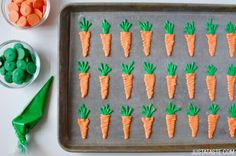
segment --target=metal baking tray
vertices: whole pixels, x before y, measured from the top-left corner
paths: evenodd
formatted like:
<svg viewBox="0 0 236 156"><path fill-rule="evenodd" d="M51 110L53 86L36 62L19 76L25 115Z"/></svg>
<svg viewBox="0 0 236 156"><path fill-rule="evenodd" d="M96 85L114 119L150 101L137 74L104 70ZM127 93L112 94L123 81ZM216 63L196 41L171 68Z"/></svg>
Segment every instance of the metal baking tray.
<svg viewBox="0 0 236 156"><path fill-rule="evenodd" d="M226 120L227 114L227 109L230 103L227 96L226 85L226 68L231 63L235 63L235 58L229 58L227 45L224 28L226 24L229 20L236 22L236 6L215 5L168 4L139 4L113 4L92 3L90 4L72 4L65 7L60 14L60 45L59 52L60 60L59 105L59 140L60 144L65 150L73 152L159 152L182 151L192 151L193 149L218 148L236 148L236 139L230 139ZM166 132L165 115L165 108L169 101L167 94L165 79L166 73L165 69L168 62L172 61L178 65L177 73L178 77L178 82L175 97L172 101L183 110L177 113L177 121L174 139L169 139ZM221 107L219 119L214 139L210 140L207 137L207 121L208 107L210 103L208 96L205 82L206 68L209 63L213 64L218 68L217 75L217 80L216 103ZM155 94L152 100L147 100L143 79L143 73L142 62L147 60L157 65ZM120 63L127 63L131 60L135 60L134 79L134 86L131 100L125 100L120 68ZM79 82L76 64L76 60L85 60L89 61L91 67L90 72L91 75L89 93L85 99L80 98ZM145 140L141 117L141 104L152 102L158 109L155 115L155 120L151 139ZM136 23L137 20L149 20L153 25L153 37L150 57L145 57L142 50L142 45L138 27ZM78 22L82 17L86 17L93 24L90 29L91 33L91 43L89 56L85 58L82 56L80 40L78 35L79 29ZM131 54L129 58L125 58L120 43L118 24L125 18L134 25L130 30L132 33L132 43ZM99 75L97 68L100 62L108 63L113 69L110 75L110 91L108 99L103 101L100 96ZM198 66L196 83L195 100L189 100L185 83L184 67L186 63L190 63L194 60ZM206 22L211 16L218 25L217 33L218 37L216 55L211 58L208 53L208 47L205 32L205 26ZM201 107L199 132L197 138L192 138L190 130L188 126L188 119L186 113L189 101ZM90 119L89 132L87 140L82 140L80 136L80 131L77 121L78 116L77 109L81 103L85 103L91 110ZM195 57L188 57L186 43L183 34L183 26L187 20L194 20L196 28L196 42ZM107 19L111 24L112 41L111 54L110 58L105 58L103 51L99 34L101 31L100 26L102 19ZM104 140L101 137L99 113L98 109L106 103L109 103L114 112L111 118L110 129L108 139ZM131 127L130 139L124 141L120 113L120 108L121 104L127 104L134 107L133 119ZM176 41L172 57L167 57L164 45L164 32L162 26L167 19L175 24L174 32L176 36Z"/></svg>

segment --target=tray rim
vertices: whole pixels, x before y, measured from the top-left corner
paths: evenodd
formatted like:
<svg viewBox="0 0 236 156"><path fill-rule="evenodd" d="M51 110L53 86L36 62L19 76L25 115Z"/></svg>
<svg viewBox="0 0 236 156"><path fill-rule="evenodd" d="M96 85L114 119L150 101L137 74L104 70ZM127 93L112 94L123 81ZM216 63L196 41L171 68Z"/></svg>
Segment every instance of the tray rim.
<svg viewBox="0 0 236 156"><path fill-rule="evenodd" d="M71 3L66 5L61 9L59 17L59 82L58 113L58 142L61 148L68 152L91 153L100 153L104 152L109 153L115 152L124 153L133 153L138 152L142 153L149 152L147 153L166 152L190 152L196 149L235 149L236 143L224 144L197 144L173 145L143 146L77 146L69 145L68 141L68 137L62 134L62 125L60 124L64 118L66 118L67 111L66 110L66 105L62 102L67 100L68 94L67 86L68 83L67 79L69 75L64 74L64 72L68 72L69 65L67 64L65 65L65 59L62 59L65 54L68 56L68 53L63 52L68 50L68 44L65 44L65 40L69 43L69 39L65 37L67 33L66 33L64 28L69 28L70 24L70 18L65 19L69 22L64 22L63 17L73 12L69 9L74 9L78 7L89 7L94 6L92 7L113 6L113 7L122 6L129 7L135 10L140 9L141 11L144 7L148 8L157 7L163 7L163 8L167 7L171 8L175 7L180 8L180 7L185 9L179 9L179 10L190 9L210 9L209 8L220 9L218 11L236 12L236 4L207 4L185 3L157 3L153 2L147 3L140 2L132 3L108 3L110 2L102 3L96 3L90 2L92 3ZM66 80L62 78L63 73ZM63 86L62 83L66 85L66 86ZM176 8L173 10L178 10ZM66 47L62 45L67 45ZM62 113L64 115L59 115Z"/></svg>

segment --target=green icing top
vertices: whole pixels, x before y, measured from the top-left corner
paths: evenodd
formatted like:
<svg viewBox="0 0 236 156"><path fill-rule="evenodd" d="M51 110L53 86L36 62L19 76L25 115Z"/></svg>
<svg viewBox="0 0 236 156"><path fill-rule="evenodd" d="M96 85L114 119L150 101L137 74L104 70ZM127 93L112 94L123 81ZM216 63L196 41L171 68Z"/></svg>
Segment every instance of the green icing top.
<svg viewBox="0 0 236 156"><path fill-rule="evenodd" d="M123 32L129 32L129 30L132 26L131 22L130 24L127 19L123 20L118 26L118 28Z"/></svg>
<svg viewBox="0 0 236 156"><path fill-rule="evenodd" d="M189 21L188 23L187 21L184 27L184 33L189 35L193 35L195 32L195 28L194 21Z"/></svg>
<svg viewBox="0 0 236 156"><path fill-rule="evenodd" d="M195 65L195 62L190 63L192 64L186 64L185 69L185 73L187 74L194 73L198 67Z"/></svg>
<svg viewBox="0 0 236 156"><path fill-rule="evenodd" d="M90 109L89 109L84 105L86 104L82 104L78 109L78 113L81 119L87 119L90 113Z"/></svg>
<svg viewBox="0 0 236 156"><path fill-rule="evenodd" d="M181 110L181 108L180 107L176 107L174 103L171 101L170 101L165 110L168 115L173 115L177 112Z"/></svg>
<svg viewBox="0 0 236 156"><path fill-rule="evenodd" d="M217 113L220 109L220 108L217 104L213 103L209 106L209 108L208 109L210 113L210 114L214 115L218 114Z"/></svg>
<svg viewBox="0 0 236 156"><path fill-rule="evenodd" d="M157 109L154 107L153 106L152 102L151 104L150 102L149 106L142 105L142 114L147 118L151 118L153 114Z"/></svg>
<svg viewBox="0 0 236 156"><path fill-rule="evenodd" d="M236 105L235 104L231 104L228 109L228 113L230 118L236 118Z"/></svg>
<svg viewBox="0 0 236 156"><path fill-rule="evenodd" d="M108 102L107 104L99 109L99 112L104 115L110 115L113 111L114 110L110 109Z"/></svg>
<svg viewBox="0 0 236 156"><path fill-rule="evenodd" d="M166 70L167 71L167 75L170 76L175 76L176 75L177 65L176 65L171 62L169 63L168 64Z"/></svg>
<svg viewBox="0 0 236 156"><path fill-rule="evenodd" d="M131 116L132 113L134 109L132 107L126 106L122 105L124 106L121 106L121 111L120 112L122 116Z"/></svg>
<svg viewBox="0 0 236 156"><path fill-rule="evenodd" d="M146 74L153 74L153 73L156 69L156 65L155 67L152 63L144 61L146 62L143 63L143 67Z"/></svg>
<svg viewBox="0 0 236 156"><path fill-rule="evenodd" d="M208 76L214 76L217 70L217 69L214 65L210 64L209 66L208 64L207 71L208 72L206 72Z"/></svg>
<svg viewBox="0 0 236 156"><path fill-rule="evenodd" d="M191 103L189 103L188 106L188 110L187 115L194 116L195 116L199 113L200 109L199 107L195 106Z"/></svg>
<svg viewBox="0 0 236 156"><path fill-rule="evenodd" d="M86 32L88 31L92 24L93 23L90 23L84 16L81 21L80 20L79 24L81 31Z"/></svg>
<svg viewBox="0 0 236 156"><path fill-rule="evenodd" d="M90 68L88 61L78 61L77 64L77 70L81 73L87 73Z"/></svg>
<svg viewBox="0 0 236 156"><path fill-rule="evenodd" d="M134 61L132 61L128 64L123 64L122 62L121 67L121 69L123 74L127 74L130 75L134 68Z"/></svg>
<svg viewBox="0 0 236 156"><path fill-rule="evenodd" d="M208 34L210 34L214 35L218 26L218 24L214 24L213 21L213 19L211 18L207 21L206 26L207 35Z"/></svg>
<svg viewBox="0 0 236 156"><path fill-rule="evenodd" d="M166 20L163 26L164 29L166 34L173 34L174 26L174 24L170 22L167 20Z"/></svg>
<svg viewBox="0 0 236 156"><path fill-rule="evenodd" d="M230 64L227 69L227 75L231 76L235 76L236 71L236 67L232 64Z"/></svg>
<svg viewBox="0 0 236 156"><path fill-rule="evenodd" d="M227 33L235 33L236 29L235 25L230 21L229 21L225 27L226 34Z"/></svg>
<svg viewBox="0 0 236 156"><path fill-rule="evenodd" d="M106 76L110 73L112 69L106 64L100 63L100 65L98 69L99 73L100 71L100 76Z"/></svg>
<svg viewBox="0 0 236 156"><path fill-rule="evenodd" d="M101 26L102 30L102 34L109 34L110 29L111 25L108 23L106 19L105 18L102 22Z"/></svg>
<svg viewBox="0 0 236 156"><path fill-rule="evenodd" d="M139 25L140 30L144 31L148 31L146 32L151 31L152 27L152 25L153 24L149 23L149 21L142 22L138 21L137 20L138 27Z"/></svg>

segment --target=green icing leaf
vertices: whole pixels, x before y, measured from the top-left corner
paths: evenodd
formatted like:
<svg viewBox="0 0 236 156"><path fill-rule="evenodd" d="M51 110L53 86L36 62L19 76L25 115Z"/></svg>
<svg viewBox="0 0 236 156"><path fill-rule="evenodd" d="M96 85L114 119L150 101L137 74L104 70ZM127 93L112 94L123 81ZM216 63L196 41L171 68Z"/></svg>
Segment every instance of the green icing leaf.
<svg viewBox="0 0 236 156"><path fill-rule="evenodd" d="M206 72L208 76L214 76L217 70L217 69L214 65L210 64L209 66L208 64L207 71L208 72Z"/></svg>
<svg viewBox="0 0 236 156"><path fill-rule="evenodd" d="M236 118L236 105L235 104L231 104L228 109L228 113L230 118Z"/></svg>
<svg viewBox="0 0 236 156"><path fill-rule="evenodd" d="M217 113L220 109L220 107L214 103L212 103L209 107L208 109L210 113L210 114L214 115L218 114Z"/></svg>
<svg viewBox="0 0 236 156"><path fill-rule="evenodd" d="M121 69L123 74L129 74L127 75L131 74L132 70L133 72L134 66L134 61L130 61L130 63L128 64L123 64L122 62L121 67Z"/></svg>
<svg viewBox="0 0 236 156"><path fill-rule="evenodd" d="M199 113L200 109L199 107L195 106L191 103L189 103L188 106L188 110L187 115L194 116L195 116Z"/></svg>
<svg viewBox="0 0 236 156"><path fill-rule="evenodd" d="M207 21L206 26L207 35L208 34L210 34L214 35L218 26L218 24L214 24L213 21L213 19L211 18Z"/></svg>
<svg viewBox="0 0 236 156"><path fill-rule="evenodd" d="M232 64L230 64L227 69L227 75L231 76L235 76L236 71L236 67Z"/></svg>
<svg viewBox="0 0 236 156"><path fill-rule="evenodd" d="M122 116L131 116L132 113L134 109L132 107L126 106L122 105L124 106L121 106L121 111L120 112Z"/></svg>
<svg viewBox="0 0 236 156"><path fill-rule="evenodd" d="M90 109L89 109L84 105L86 104L83 104L79 107L78 112L78 113L81 119L87 119L90 113Z"/></svg>
<svg viewBox="0 0 236 156"><path fill-rule="evenodd" d="M87 32L90 27L91 27L92 23L90 23L84 16L81 21L80 20L79 24L81 31Z"/></svg>
<svg viewBox="0 0 236 156"><path fill-rule="evenodd" d="M190 63L192 64L186 64L185 69L185 73L187 74L194 73L198 67L195 65L195 62Z"/></svg>
<svg viewBox="0 0 236 156"><path fill-rule="evenodd" d="M137 20L138 27L139 25L140 30L145 31L151 31L152 27L152 24L148 22L150 21L148 21L142 22L138 21Z"/></svg>
<svg viewBox="0 0 236 156"><path fill-rule="evenodd" d="M181 110L181 108L175 106L175 104L171 101L170 101L165 110L168 115L173 115L177 112Z"/></svg>
<svg viewBox="0 0 236 156"><path fill-rule="evenodd" d="M90 68L88 61L78 61L77 64L77 70L81 73L87 73Z"/></svg>
<svg viewBox="0 0 236 156"><path fill-rule="evenodd" d="M152 73L156 70L156 66L149 62L144 61L146 62L143 63L143 67L146 74L154 74Z"/></svg>
<svg viewBox="0 0 236 156"><path fill-rule="evenodd" d="M177 65L176 65L171 62L169 63L168 64L166 70L168 75L171 76L175 76L176 75Z"/></svg>
<svg viewBox="0 0 236 156"><path fill-rule="evenodd" d="M151 118L153 114L157 109L154 107L153 106L152 102L151 104L150 102L149 106L142 105L142 114L147 118Z"/></svg>
<svg viewBox="0 0 236 156"><path fill-rule="evenodd" d="M195 32L195 28L194 21L189 21L188 23L187 21L184 27L184 33L186 34L193 35Z"/></svg>
<svg viewBox="0 0 236 156"><path fill-rule="evenodd" d="M113 111L114 110L110 109L108 102L107 104L99 109L99 112L104 115L110 115Z"/></svg>
<svg viewBox="0 0 236 156"><path fill-rule="evenodd" d="M118 28L123 32L129 32L129 30L132 26L131 22L130 24L127 19L123 20L118 26Z"/></svg>
<svg viewBox="0 0 236 156"><path fill-rule="evenodd" d="M174 24L170 22L167 20L166 20L163 26L164 29L166 34L173 34L174 26Z"/></svg>
<svg viewBox="0 0 236 156"><path fill-rule="evenodd" d="M108 23L106 19L105 18L102 22L101 26L102 30L102 34L109 34L110 29L111 25Z"/></svg>
<svg viewBox="0 0 236 156"><path fill-rule="evenodd" d="M226 34L227 33L235 33L236 29L235 25L230 21L229 21L225 27Z"/></svg>
<svg viewBox="0 0 236 156"><path fill-rule="evenodd" d="M98 69L96 69L100 72L100 76L106 76L110 73L112 69L106 64L100 63L100 65Z"/></svg>

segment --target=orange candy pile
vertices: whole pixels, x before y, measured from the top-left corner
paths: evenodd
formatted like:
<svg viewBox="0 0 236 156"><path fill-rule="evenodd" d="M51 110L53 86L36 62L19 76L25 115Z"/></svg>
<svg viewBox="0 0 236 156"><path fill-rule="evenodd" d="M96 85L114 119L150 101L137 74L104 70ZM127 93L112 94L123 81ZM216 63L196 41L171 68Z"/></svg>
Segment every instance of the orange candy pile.
<svg viewBox="0 0 236 156"><path fill-rule="evenodd" d="M17 26L22 27L28 27L37 25L41 20L45 13L46 9L46 0L12 0L8 5L8 14L9 20L17 25Z"/></svg>

